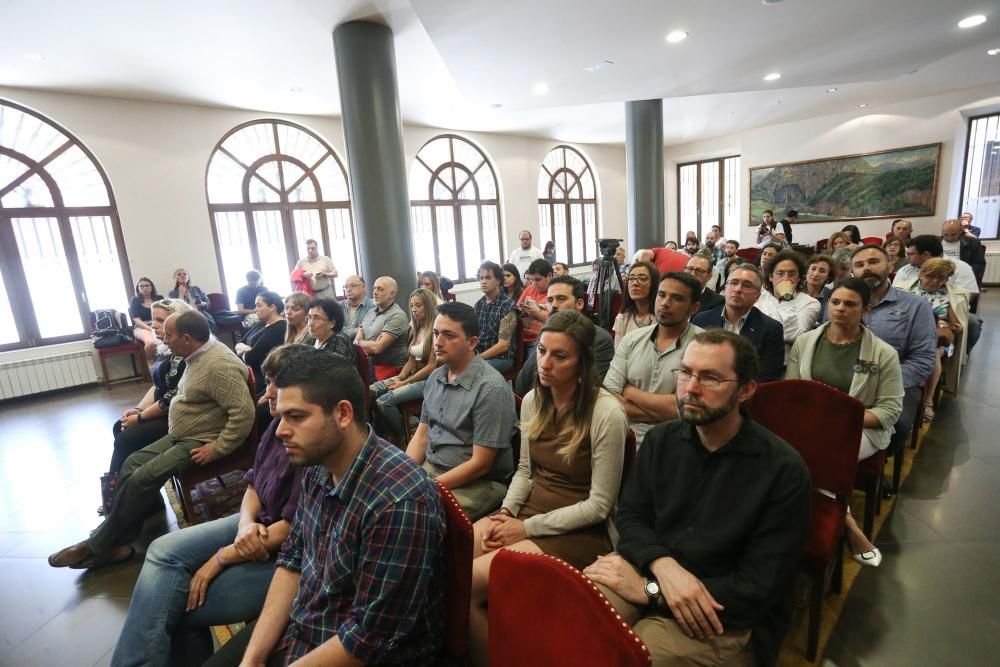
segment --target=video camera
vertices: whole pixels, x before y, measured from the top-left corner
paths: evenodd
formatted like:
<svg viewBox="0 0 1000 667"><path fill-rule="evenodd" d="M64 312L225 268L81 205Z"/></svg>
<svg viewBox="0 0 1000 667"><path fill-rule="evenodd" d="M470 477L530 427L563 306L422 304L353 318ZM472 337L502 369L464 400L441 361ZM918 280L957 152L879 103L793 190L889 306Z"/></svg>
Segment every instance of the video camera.
<svg viewBox="0 0 1000 667"><path fill-rule="evenodd" d="M613 257L617 249L619 248L622 241L621 239L609 239L599 239L599 250L602 257L609 258Z"/></svg>

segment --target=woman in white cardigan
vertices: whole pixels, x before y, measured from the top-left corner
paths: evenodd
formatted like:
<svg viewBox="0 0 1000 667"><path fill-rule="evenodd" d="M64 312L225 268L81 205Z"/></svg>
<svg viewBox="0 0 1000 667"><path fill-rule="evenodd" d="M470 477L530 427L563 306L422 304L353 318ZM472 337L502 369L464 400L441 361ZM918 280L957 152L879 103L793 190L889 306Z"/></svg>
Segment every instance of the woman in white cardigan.
<svg viewBox="0 0 1000 667"><path fill-rule="evenodd" d="M865 408L862 438L859 447L858 461L863 460L888 447L893 428L902 410L903 386L898 354L892 347L877 337L862 323L864 314L869 310L870 288L866 282L857 278L848 278L841 282L831 294L828 303L829 321L818 328L799 337L792 347L786 372L786 379L803 379L821 382L846 393L862 402ZM847 515L847 534L855 560L864 565L877 567L881 560L881 553L867 538L852 517Z"/></svg>
<svg viewBox="0 0 1000 667"><path fill-rule="evenodd" d="M475 664L487 664L488 651L487 608L488 577L491 561L499 548L554 555L582 569L599 555L613 551L608 529L619 492L628 419L618 400L600 385L594 363L594 324L579 312L562 310L553 314L542 328L537 348L538 374L534 389L524 397L521 413L521 447L518 468L498 514L478 520L474 527L472 594L470 614L472 653Z"/></svg>

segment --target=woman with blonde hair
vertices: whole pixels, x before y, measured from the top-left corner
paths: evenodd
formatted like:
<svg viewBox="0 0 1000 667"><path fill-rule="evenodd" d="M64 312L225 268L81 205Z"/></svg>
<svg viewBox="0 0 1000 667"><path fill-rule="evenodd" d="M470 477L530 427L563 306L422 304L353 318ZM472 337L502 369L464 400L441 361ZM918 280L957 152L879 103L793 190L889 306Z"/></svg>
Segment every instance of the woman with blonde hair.
<svg viewBox="0 0 1000 667"><path fill-rule="evenodd" d="M628 429L626 414L617 399L600 385L594 363L595 325L577 310L561 310L551 315L541 330L537 347L538 373L533 390L526 395L522 404L521 444L519 465L498 514L478 520L474 526L472 595L470 613L471 650L476 664L485 664L488 651L487 595L491 560L500 548L548 554L562 559L581 569L612 549L608 528L621 482L625 440Z"/></svg>
<svg viewBox="0 0 1000 667"><path fill-rule="evenodd" d="M419 274L417 283L420 289L424 289L431 292L439 301L443 301L443 296L440 283L440 277L436 272L430 271L426 271Z"/></svg>
<svg viewBox="0 0 1000 667"><path fill-rule="evenodd" d="M433 350L432 328L439 299L430 290L419 288L410 294L409 303L411 322L408 343L408 358L398 375L372 384L370 390L375 403L373 415L373 425L376 432L383 437L399 440L404 432L403 418L398 406L406 402L422 398L425 380L436 367L437 363Z"/></svg>
<svg viewBox="0 0 1000 667"><path fill-rule="evenodd" d="M297 343L312 346L315 341L309 331L309 325L307 320L309 304L311 297L304 292L296 291L284 298L285 309L286 331L285 344Z"/></svg>
<svg viewBox="0 0 1000 667"><path fill-rule="evenodd" d="M826 251L829 254L841 248L846 248L852 245L851 237L849 233L842 231L838 231L830 235L827 246Z"/></svg>

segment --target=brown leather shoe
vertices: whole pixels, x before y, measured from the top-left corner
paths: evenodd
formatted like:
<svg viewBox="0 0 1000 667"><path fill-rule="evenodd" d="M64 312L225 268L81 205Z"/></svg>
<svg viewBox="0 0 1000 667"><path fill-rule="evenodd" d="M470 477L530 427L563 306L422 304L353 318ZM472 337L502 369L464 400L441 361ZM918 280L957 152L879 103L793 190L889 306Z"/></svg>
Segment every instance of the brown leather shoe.
<svg viewBox="0 0 1000 667"><path fill-rule="evenodd" d="M58 568L63 567L69 567L93 556L93 555L86 540L56 552L48 557L48 562L50 566Z"/></svg>
<svg viewBox="0 0 1000 667"><path fill-rule="evenodd" d="M91 556L68 566L72 569L91 569L122 562L130 559L135 553L132 545L122 545L101 554Z"/></svg>

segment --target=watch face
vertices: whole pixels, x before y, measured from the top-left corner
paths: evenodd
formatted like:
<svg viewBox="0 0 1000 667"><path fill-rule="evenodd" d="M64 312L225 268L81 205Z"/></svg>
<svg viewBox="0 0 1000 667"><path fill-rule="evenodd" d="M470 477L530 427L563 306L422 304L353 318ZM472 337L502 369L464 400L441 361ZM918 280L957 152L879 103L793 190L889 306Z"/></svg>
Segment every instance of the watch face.
<svg viewBox="0 0 1000 667"><path fill-rule="evenodd" d="M660 593L660 589L658 584L655 580L651 580L646 583L644 588L646 593L649 598L654 598L658 597Z"/></svg>

